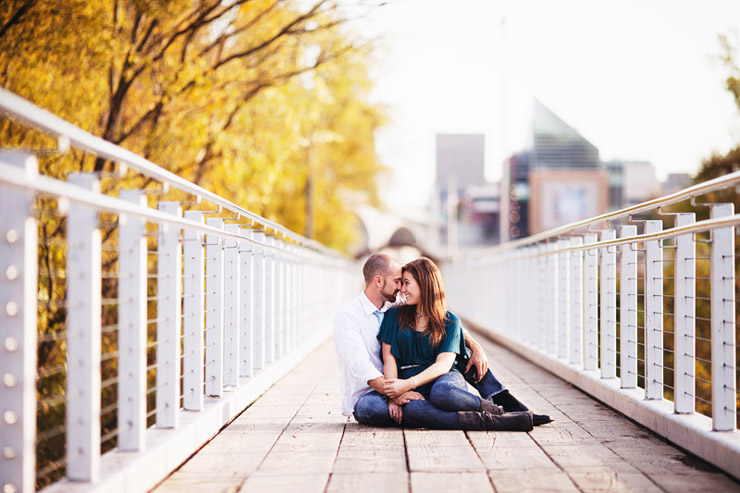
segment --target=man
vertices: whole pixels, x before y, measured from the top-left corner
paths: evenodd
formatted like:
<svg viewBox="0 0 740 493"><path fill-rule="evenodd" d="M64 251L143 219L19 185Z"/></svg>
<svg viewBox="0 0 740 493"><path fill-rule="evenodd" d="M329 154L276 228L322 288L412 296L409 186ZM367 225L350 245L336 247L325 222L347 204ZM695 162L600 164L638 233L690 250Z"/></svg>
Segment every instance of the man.
<svg viewBox="0 0 740 493"><path fill-rule="evenodd" d="M342 414L348 416L353 414L359 422L380 426L391 426L395 423L402 424L402 406L414 400L424 399L418 392L410 391L393 400L385 398L383 368L380 356L380 344L377 337L384 313L393 305L403 303L397 298L401 285L401 265L397 260L385 254L373 254L362 267L366 286L362 293L343 305L334 317L334 334L340 374L340 385L342 389ZM515 398L496 378L488 368L487 358L480 345L465 331L465 341L471 352L465 372L466 379L472 384L483 398L501 407L507 412L528 411L527 407ZM535 426L552 421L548 415L535 415L532 421ZM389 406L393 408L394 418L389 411Z"/></svg>

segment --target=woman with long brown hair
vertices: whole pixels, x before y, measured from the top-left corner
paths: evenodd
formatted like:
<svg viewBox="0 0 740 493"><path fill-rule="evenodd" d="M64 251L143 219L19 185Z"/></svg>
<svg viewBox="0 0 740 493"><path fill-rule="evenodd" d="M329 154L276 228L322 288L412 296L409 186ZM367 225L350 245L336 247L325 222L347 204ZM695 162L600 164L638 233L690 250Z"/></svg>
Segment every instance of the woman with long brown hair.
<svg viewBox="0 0 740 493"><path fill-rule="evenodd" d="M430 259L423 257L403 265L401 293L405 296L405 304L388 310L383 319L378 337L381 341L385 380L384 391L388 399L389 415L397 423L412 427L453 429L514 430L528 431L532 429L532 411L504 413L502 408L467 391L464 376L455 368L455 360L466 355L462 328L459 317L446 309L445 295L440 271ZM424 395L424 400L413 400L402 406L393 400L412 390Z"/></svg>

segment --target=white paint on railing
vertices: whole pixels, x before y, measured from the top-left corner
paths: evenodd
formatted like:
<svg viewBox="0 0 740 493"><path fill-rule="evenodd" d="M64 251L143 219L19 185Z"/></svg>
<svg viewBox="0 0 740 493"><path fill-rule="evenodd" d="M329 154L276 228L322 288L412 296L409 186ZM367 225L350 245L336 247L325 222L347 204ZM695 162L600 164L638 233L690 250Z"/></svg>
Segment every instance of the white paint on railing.
<svg viewBox="0 0 740 493"><path fill-rule="evenodd" d="M182 284L183 250L181 240L181 228L160 223L158 233L157 256L157 343L156 358L157 362L156 379L156 427L179 429L180 417L180 385L182 321ZM158 204L158 210L182 218L182 208L179 202L162 202Z"/></svg>
<svg viewBox="0 0 740 493"><path fill-rule="evenodd" d="M584 255L584 358L584 370L594 370L597 368L598 346L598 272L597 267L598 251L596 248L585 250ZM584 235L584 245L596 244L598 236L594 233L588 233Z"/></svg>
<svg viewBox="0 0 740 493"><path fill-rule="evenodd" d="M696 268L696 244L693 233L676 236L674 275L674 314L675 378L674 407L675 412L681 414L692 414L695 410L695 369L696 363L695 352L696 321L695 317L696 305L696 290L695 286ZM694 223L696 215L692 213L680 213L676 215L675 225L679 227Z"/></svg>
<svg viewBox="0 0 740 493"><path fill-rule="evenodd" d="M600 358L601 378L608 379L616 377L616 286L616 255L614 247L602 247L600 251L600 344ZM608 241L615 238L615 232L611 230L600 231L601 241Z"/></svg>
<svg viewBox="0 0 740 493"><path fill-rule="evenodd" d="M736 391L735 336L736 332L735 303L735 278L734 269L735 265L734 250L735 246L734 227L716 229L712 232L711 255L711 292L712 386L713 430L718 431L733 431L736 426ZM711 208L711 218L734 215L734 203L727 204L714 204Z"/></svg>
<svg viewBox="0 0 740 493"><path fill-rule="evenodd" d="M203 409L204 347L204 253L203 243L204 237L199 231L191 230L186 230L183 239L183 346L182 364L183 378L183 409L190 411L199 411ZM199 223L203 223L204 211L186 211L184 215L185 219Z"/></svg>
<svg viewBox="0 0 740 493"><path fill-rule="evenodd" d="M633 389L637 387L638 379L638 268L637 264L638 258L637 251L633 248L633 244L625 244L620 246L620 336L620 370L621 388L628 389ZM637 235L637 226L631 225L622 225L620 229L620 237L628 237Z"/></svg>
<svg viewBox="0 0 740 493"><path fill-rule="evenodd" d="M571 308L569 276L570 272L570 256L569 252L563 252L558 255L558 304L559 312L558 317L557 352L558 358L564 359L568 358L568 347L570 336L570 308ZM566 248L570 243L568 239L563 238L557 241L558 248Z"/></svg>
<svg viewBox="0 0 740 493"><path fill-rule="evenodd" d="M265 367L265 350L266 324L265 320L266 314L266 280L265 249L255 246L254 251L253 273L254 285L254 334L253 369L261 369ZM261 232L253 232L253 239L259 243L265 243L265 235Z"/></svg>
<svg viewBox="0 0 740 493"><path fill-rule="evenodd" d="M73 203L70 207L67 219L67 325L66 451L67 455L66 474L68 478L79 481L96 482L100 479L101 379L100 369L101 359L101 235L98 226L98 211L91 207ZM79 173L68 176L69 182L84 189L99 193L100 185L97 176L91 173Z"/></svg>
<svg viewBox="0 0 740 493"><path fill-rule="evenodd" d="M145 447L146 416L147 356L147 244L145 236L145 222L142 218L122 215L119 218L118 251L118 385L117 391L118 411L118 449L124 451L143 451ZM147 200L142 190L120 190L119 198L146 208Z"/></svg>
<svg viewBox="0 0 740 493"><path fill-rule="evenodd" d="M549 324L554 328L559 327L559 301L558 296L559 292L558 287L558 256L552 254L547 256L547 279L546 283L547 289L554 295L546 297L546 305L548 306L547 319ZM545 333L545 346L548 354L556 354L557 350L557 331L548 329ZM549 252L553 252L557 247L557 242L553 241L548 243L547 247ZM515 291L509 288L509 291L513 292Z"/></svg>
<svg viewBox="0 0 740 493"><path fill-rule="evenodd" d="M0 410L2 422L0 426L0 448L2 455L0 462L0 487L9 491L33 491L35 482L36 446L36 415L37 313L36 309L38 237L37 223L32 214L34 195L26 191L0 186L0 377ZM28 153L14 152L0 153L0 164L20 169L27 177L32 178L37 174L38 166L36 158ZM16 213L2 213L12 210Z"/></svg>
<svg viewBox="0 0 740 493"><path fill-rule="evenodd" d="M241 285L241 269L242 265L240 261L239 244L236 240L224 240L224 320L223 365L223 386L228 387L237 387L239 382L240 317L242 303L239 299L242 294ZM226 230L235 234L241 234L241 228L235 224L225 225Z"/></svg>
<svg viewBox="0 0 740 493"><path fill-rule="evenodd" d="M205 316L205 395L209 397L221 397L223 393L223 384L224 324L224 252L221 238L206 235L206 249ZM223 230L224 222L223 218L206 218L206 224L218 230Z"/></svg>
<svg viewBox="0 0 740 493"><path fill-rule="evenodd" d="M650 400L663 399L663 315L664 311L663 300L663 256L661 240L645 241L645 304L645 378L646 398ZM662 220L646 220L645 225L645 233L654 233L662 230Z"/></svg>
<svg viewBox="0 0 740 493"><path fill-rule="evenodd" d="M254 246L246 244L239 244L240 279L240 285L239 338L240 353L239 358L239 377L251 377L253 373L254 361L254 329L255 311L254 298L255 294L254 285ZM242 230L245 237L252 239L254 234L252 230Z"/></svg>
<svg viewBox="0 0 740 493"><path fill-rule="evenodd" d="M576 365L582 364L583 360L583 333L584 321L583 316L584 312L583 307L583 262L584 254L582 250L578 250L570 252L570 319L570 363ZM583 244L583 238L579 236L575 236L570 239L570 246L579 246Z"/></svg>

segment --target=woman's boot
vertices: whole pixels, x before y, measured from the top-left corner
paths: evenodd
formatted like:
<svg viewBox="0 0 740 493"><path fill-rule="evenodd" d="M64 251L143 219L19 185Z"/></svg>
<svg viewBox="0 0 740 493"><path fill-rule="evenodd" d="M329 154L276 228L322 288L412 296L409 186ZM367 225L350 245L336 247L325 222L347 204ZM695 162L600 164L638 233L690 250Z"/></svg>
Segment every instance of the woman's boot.
<svg viewBox="0 0 740 493"><path fill-rule="evenodd" d="M480 398L480 411L484 411L494 415L500 415L505 412L503 407L499 405L495 404L490 401L486 399Z"/></svg>
<svg viewBox="0 0 740 493"><path fill-rule="evenodd" d="M458 415L458 428L462 430L503 431L531 431L533 428L533 415L532 411L513 412L495 415L485 411L461 411L457 413Z"/></svg>

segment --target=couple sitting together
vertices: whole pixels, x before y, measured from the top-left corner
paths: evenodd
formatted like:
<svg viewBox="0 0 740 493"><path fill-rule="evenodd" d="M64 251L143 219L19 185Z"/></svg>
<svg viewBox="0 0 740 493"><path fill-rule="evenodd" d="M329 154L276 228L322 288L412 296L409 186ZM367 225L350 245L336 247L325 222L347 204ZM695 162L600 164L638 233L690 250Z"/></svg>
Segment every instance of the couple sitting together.
<svg viewBox="0 0 740 493"><path fill-rule="evenodd" d="M410 428L529 431L535 426L553 421L549 416L534 414L508 391L487 368L487 359L480 346L462 326L458 316L447 310L441 275L436 265L427 258L420 258L401 266L397 260L385 254L374 254L365 262L363 269L365 288L361 294L343 305L334 317L334 332L342 392L342 413L348 416L353 413L359 423L383 427L399 425ZM481 396L468 392L466 379Z"/></svg>

